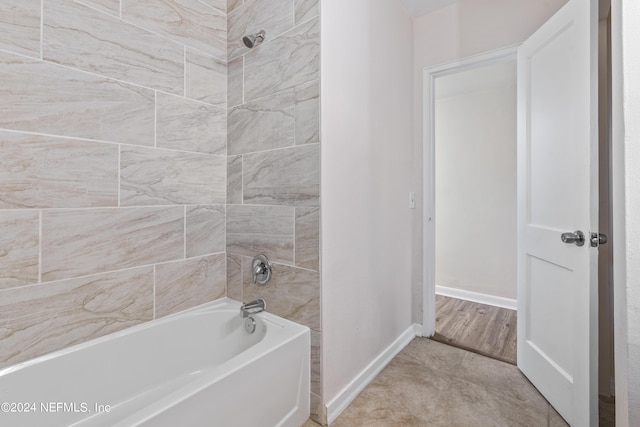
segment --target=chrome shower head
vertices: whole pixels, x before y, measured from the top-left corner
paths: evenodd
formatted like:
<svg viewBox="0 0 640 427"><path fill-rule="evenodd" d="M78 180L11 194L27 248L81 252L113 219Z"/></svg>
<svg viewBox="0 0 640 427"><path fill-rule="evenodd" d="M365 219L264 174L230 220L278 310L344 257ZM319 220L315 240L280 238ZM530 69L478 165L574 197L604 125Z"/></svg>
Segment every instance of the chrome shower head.
<svg viewBox="0 0 640 427"><path fill-rule="evenodd" d="M257 46L263 42L265 38L266 33L264 29L259 32L254 34L250 34L243 37L243 43L249 48L253 48Z"/></svg>

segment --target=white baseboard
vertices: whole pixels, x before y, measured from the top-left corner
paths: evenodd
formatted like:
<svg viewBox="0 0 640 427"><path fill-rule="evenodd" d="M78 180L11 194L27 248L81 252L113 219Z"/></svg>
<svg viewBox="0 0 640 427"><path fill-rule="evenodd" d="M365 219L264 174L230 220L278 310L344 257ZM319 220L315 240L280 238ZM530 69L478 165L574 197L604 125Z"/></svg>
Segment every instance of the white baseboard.
<svg viewBox="0 0 640 427"><path fill-rule="evenodd" d="M359 394L384 368L394 357L416 337L418 331L422 330L421 325L413 324L406 330L390 345L384 350L366 367L326 405L327 421L329 425L338 417Z"/></svg>
<svg viewBox="0 0 640 427"><path fill-rule="evenodd" d="M513 310L517 310L517 300L473 292L459 289L436 285L435 289L435 293L439 295L485 304L499 307Z"/></svg>

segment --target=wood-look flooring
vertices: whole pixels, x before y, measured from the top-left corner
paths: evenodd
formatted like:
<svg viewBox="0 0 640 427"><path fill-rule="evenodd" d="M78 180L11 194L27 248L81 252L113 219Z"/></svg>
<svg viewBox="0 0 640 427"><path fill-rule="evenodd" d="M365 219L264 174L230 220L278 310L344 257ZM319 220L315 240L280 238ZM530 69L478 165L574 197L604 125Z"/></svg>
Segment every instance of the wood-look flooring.
<svg viewBox="0 0 640 427"><path fill-rule="evenodd" d="M438 295L436 295L436 333L431 339L516 365L517 360L516 354L517 320L516 311Z"/></svg>

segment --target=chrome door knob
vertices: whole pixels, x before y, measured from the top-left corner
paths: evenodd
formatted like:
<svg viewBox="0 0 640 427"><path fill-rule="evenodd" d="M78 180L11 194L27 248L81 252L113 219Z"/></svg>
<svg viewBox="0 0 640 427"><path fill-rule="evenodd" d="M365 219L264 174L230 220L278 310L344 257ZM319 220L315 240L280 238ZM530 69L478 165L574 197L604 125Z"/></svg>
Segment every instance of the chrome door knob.
<svg viewBox="0 0 640 427"><path fill-rule="evenodd" d="M608 242L608 238L607 235L601 233L597 233L593 232L592 234L591 232L591 239L590 239L592 248L593 247L597 247Z"/></svg>
<svg viewBox="0 0 640 427"><path fill-rule="evenodd" d="M585 237L584 233L579 230L578 231L572 232L562 233L561 238L562 242L569 244L574 244L577 246L583 246L585 243Z"/></svg>

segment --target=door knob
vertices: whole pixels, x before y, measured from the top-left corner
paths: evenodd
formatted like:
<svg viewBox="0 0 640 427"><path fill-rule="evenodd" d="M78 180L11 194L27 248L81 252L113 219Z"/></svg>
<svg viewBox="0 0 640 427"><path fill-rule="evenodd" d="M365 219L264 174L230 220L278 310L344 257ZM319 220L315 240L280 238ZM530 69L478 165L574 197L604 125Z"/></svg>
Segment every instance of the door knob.
<svg viewBox="0 0 640 427"><path fill-rule="evenodd" d="M591 247L597 247L608 242L608 239L607 235L601 233L597 233L593 232L590 239Z"/></svg>
<svg viewBox="0 0 640 427"><path fill-rule="evenodd" d="M574 244L577 246L583 246L585 243L585 236L583 232L579 230L578 231L572 232L562 233L561 238L561 240L565 243L570 244Z"/></svg>

